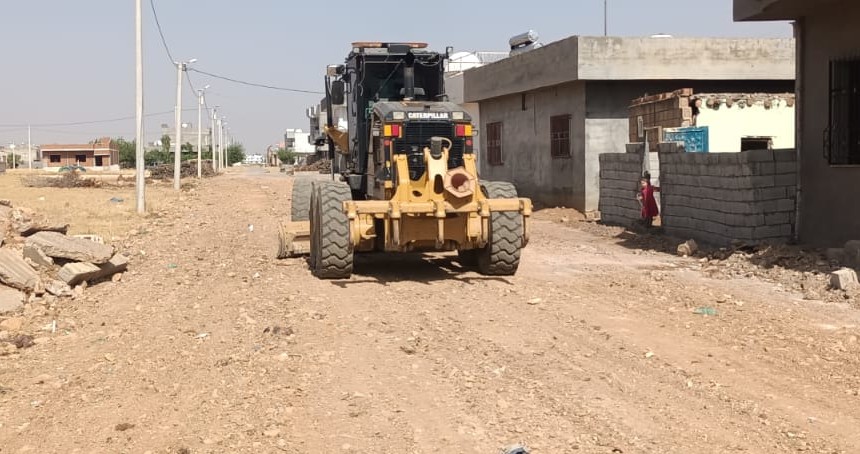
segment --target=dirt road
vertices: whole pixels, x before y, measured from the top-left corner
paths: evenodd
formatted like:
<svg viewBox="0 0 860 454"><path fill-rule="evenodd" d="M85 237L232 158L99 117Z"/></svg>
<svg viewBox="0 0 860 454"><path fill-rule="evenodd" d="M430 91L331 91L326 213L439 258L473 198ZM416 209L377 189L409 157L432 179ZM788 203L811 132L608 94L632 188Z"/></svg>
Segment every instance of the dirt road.
<svg viewBox="0 0 860 454"><path fill-rule="evenodd" d="M184 453L269 452L310 453L498 453L502 447L522 442L535 453L857 453L860 449L860 313L851 305L815 303L756 279L712 279L703 275L699 261L629 248L619 240L560 223L537 221L518 276L494 279L461 270L452 257L388 256L358 257L353 279L331 282L314 280L301 260L274 261L277 221L289 214L289 177L247 171L211 180L144 225L122 245L135 259L121 283L102 283L59 308L30 307L22 330L40 333L36 345L0 359L0 453ZM717 316L696 315L699 307L715 308ZM57 334L41 330L56 319Z"/></svg>

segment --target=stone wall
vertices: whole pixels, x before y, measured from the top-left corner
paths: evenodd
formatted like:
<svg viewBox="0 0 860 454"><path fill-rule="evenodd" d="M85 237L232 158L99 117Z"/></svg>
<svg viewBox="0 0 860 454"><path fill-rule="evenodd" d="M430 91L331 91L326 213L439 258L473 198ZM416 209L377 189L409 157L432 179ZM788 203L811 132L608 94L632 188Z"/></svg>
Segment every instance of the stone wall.
<svg viewBox="0 0 860 454"><path fill-rule="evenodd" d="M752 242L789 240L793 233L797 179L796 154L795 150L759 150L737 153L660 153L662 209L662 224L668 234L720 245L736 240Z"/></svg>
<svg viewBox="0 0 860 454"><path fill-rule="evenodd" d="M638 181L642 174L642 155L638 153L606 153L599 156L600 166L600 187L599 208L602 222L615 225L630 225L641 218L639 203L636 199L636 192L639 186Z"/></svg>

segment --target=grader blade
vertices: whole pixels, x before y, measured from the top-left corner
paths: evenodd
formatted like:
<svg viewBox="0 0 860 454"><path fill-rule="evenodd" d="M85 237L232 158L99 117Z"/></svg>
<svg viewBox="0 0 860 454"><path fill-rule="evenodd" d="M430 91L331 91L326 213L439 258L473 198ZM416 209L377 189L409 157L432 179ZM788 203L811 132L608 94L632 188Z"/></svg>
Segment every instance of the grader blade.
<svg viewBox="0 0 860 454"><path fill-rule="evenodd" d="M277 258L279 259L300 257L310 254L310 221L299 221L297 222L283 222L279 226L278 240L279 244Z"/></svg>

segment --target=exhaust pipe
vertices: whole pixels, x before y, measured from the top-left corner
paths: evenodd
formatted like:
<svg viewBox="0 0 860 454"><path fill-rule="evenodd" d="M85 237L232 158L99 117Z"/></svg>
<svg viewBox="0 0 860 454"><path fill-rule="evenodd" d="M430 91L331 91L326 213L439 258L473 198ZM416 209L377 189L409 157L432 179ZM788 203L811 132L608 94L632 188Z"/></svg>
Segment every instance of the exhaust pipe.
<svg viewBox="0 0 860 454"><path fill-rule="evenodd" d="M404 100L410 100L414 99L415 95L415 71L414 67L410 65L404 68Z"/></svg>

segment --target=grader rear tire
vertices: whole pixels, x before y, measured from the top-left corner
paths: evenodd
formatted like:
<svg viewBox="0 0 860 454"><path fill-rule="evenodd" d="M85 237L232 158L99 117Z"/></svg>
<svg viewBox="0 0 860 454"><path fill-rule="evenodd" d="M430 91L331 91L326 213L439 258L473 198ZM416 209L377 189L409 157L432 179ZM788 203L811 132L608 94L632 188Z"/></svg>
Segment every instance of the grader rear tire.
<svg viewBox="0 0 860 454"><path fill-rule="evenodd" d="M523 219L521 214L516 212L496 212L491 214L489 225L489 243L483 248L477 251L478 270L483 274L499 276L514 275L518 269L523 241ZM517 198L517 191L513 184L505 182L484 182L482 186L486 196L490 198Z"/></svg>
<svg viewBox="0 0 860 454"><path fill-rule="evenodd" d="M332 182L314 182L311 200L311 267L315 276L324 279L344 279L350 277L353 267L353 249L350 242L349 225L349 219L343 211L343 202L351 199L351 190L346 184Z"/></svg>
<svg viewBox="0 0 860 454"><path fill-rule="evenodd" d="M295 222L300 221L305 221L309 220L310 204L313 181L307 178L296 178L293 183L291 199L291 221Z"/></svg>

